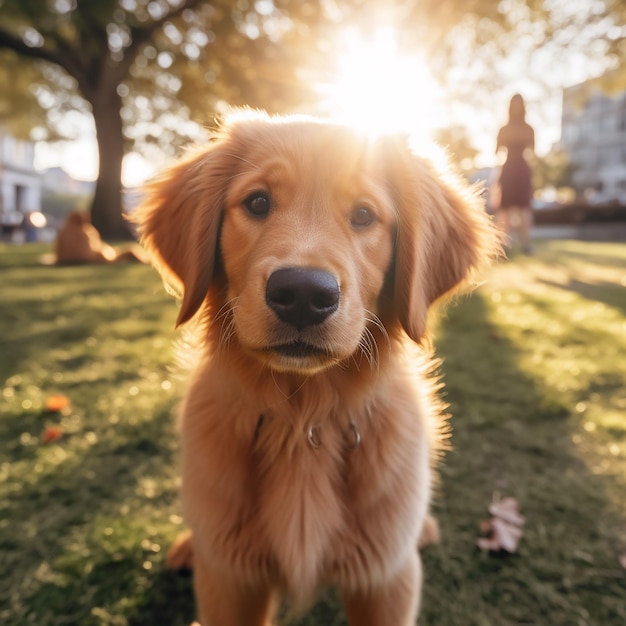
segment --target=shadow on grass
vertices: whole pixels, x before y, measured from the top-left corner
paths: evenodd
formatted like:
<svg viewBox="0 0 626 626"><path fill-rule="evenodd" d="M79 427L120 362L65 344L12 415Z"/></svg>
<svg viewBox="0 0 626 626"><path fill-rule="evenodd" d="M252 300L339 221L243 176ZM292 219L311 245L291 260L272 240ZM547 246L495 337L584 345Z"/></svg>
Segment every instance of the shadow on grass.
<svg viewBox="0 0 626 626"><path fill-rule="evenodd" d="M567 406L560 394L523 374L518 365L520 356L516 347L490 321L491 314L486 301L478 294L451 312L437 339L438 354L443 357L447 399L452 413L453 451L448 453L441 468L442 482L436 509L442 528L442 544L425 551L425 589L421 625L463 626L525 624L579 624L592 625L622 623L626 617L626 607L623 603L626 584L615 559L620 540L619 523L606 489L608 478L593 475L572 446L573 407ZM481 520L488 518L487 507L495 494L517 497L527 521L519 553L506 557L481 554L475 546Z"/></svg>
<svg viewBox="0 0 626 626"><path fill-rule="evenodd" d="M75 345L100 336L104 339L103 332L111 334L111 325L124 326L124 341L135 341L155 334L154 324L163 318L165 302L170 303L173 321L174 302L163 291L159 280L149 267L120 266L105 266L50 267L29 269L22 266L11 271L6 270L0 312L3 328L8 329L0 337L0 351L3 355L0 364L0 377L5 378L30 363L37 362L38 356L53 349L58 356L57 369L82 367L92 351L94 359L98 357L98 350L88 350L76 361L71 360L71 350ZM142 282L154 285L153 291L147 290Z"/></svg>
<svg viewBox="0 0 626 626"><path fill-rule="evenodd" d="M189 580L162 569L165 550L180 529L177 474L177 443L172 406L175 398L160 387L171 361L170 337L154 343L173 322L174 306L151 268L138 266L42 267L28 262L37 251L27 248L9 249L11 264L3 257L3 296L0 307L3 331L0 337L0 378L5 381L0 418L0 483L3 495L0 502L0 623L49 625L64 624L189 624L194 609ZM72 399L71 411L64 415L35 410L50 389L60 390ZM63 439L47 446L40 445L40 433L48 423L63 425Z"/></svg>
<svg viewBox="0 0 626 626"><path fill-rule="evenodd" d="M109 424L108 405L97 407L100 398L123 393L124 382L142 379L138 364L150 333L159 334L166 297L150 295L145 268L32 268L22 273L22 265L8 283L12 297L0 304L0 315L8 314L6 335L1 339L0 377L23 372L37 364L39 354L56 356L61 370L78 370L74 379L66 379L63 388L87 395L82 401L82 425L59 444L44 448L20 443L21 433L38 433L43 415L18 409L0 420L0 440L9 457L0 467L24 467L21 481L0 504L0 549L3 557L0 580L0 623L62 625L189 625L195 612L189 576L165 571L163 564L165 549L178 532L177 447L172 416L173 399L158 399L143 405L140 396L120 409L120 423ZM614 559L620 539L606 487L609 478L592 475L570 442L576 419L562 395L521 372L519 351L492 320L492 304L477 294L451 310L437 340L451 407L454 451L447 454L441 469L442 480L436 506L444 541L424 551L425 584L421 626L505 626L516 624L604 625L626 623L626 582ZM495 557L478 552L474 542L495 491L518 498L528 521L518 555ZM304 617L287 620L290 626L345 626L346 622L335 594L329 592ZM98 381L89 380L89 359L113 359ZM88 354L71 348L101 334L104 339ZM139 308L139 322L124 328L123 335L114 330ZM30 290L37 280L48 295L39 302ZM126 345L137 342L139 354L127 358ZM68 343L65 357L55 352L58 342ZM47 328L60 316L65 318L61 327ZM105 340L124 336L119 345Z"/></svg>
<svg viewBox="0 0 626 626"><path fill-rule="evenodd" d="M592 283L576 279L572 279L566 284L561 284L553 281L541 280L540 282L548 286L574 292L590 301L599 302L614 308L622 314L626 316L626 299L624 296L625 289L623 285L619 285L613 282L595 281Z"/></svg>
<svg viewBox="0 0 626 626"><path fill-rule="evenodd" d="M189 626L195 618L195 613L190 574L181 574L163 569L147 575L130 557L97 563L82 579L80 587L74 589L65 587L60 591L58 585L44 582L31 600L46 609L38 613L38 624L78 624L82 625L121 624L128 626L162 625L166 626ZM90 590L88 596L83 595L85 589Z"/></svg>
<svg viewBox="0 0 626 626"><path fill-rule="evenodd" d="M35 472L1 508L8 519L21 521L13 530L0 534L0 550L4 555L6 571L19 571L22 578L31 581L32 592L26 592L22 606L13 607L12 623L61 624L65 623L88 624L118 623L123 614L130 624L189 624L194 611L190 579L164 569L163 561L166 548L178 531L168 518L179 509L177 482L177 445L173 430L170 404L155 409L149 421L138 425L118 424L114 433L102 432L100 440L89 447L82 445L82 433L67 437L56 446L59 455L67 455L63 463L53 466L38 464L39 447L31 446L11 451L11 462L26 462Z"/></svg>

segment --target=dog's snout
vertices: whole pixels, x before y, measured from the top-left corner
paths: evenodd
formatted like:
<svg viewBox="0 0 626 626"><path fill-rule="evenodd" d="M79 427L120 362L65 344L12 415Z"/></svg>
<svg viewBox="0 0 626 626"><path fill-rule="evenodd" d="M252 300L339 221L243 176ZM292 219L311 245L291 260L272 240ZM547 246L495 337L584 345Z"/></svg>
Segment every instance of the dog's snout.
<svg viewBox="0 0 626 626"><path fill-rule="evenodd" d="M338 308L340 296L340 289L337 281L333 275L323 270L295 267L276 270L270 276L266 285L266 302L281 320L295 327L300 331L306 327L322 323Z"/></svg>

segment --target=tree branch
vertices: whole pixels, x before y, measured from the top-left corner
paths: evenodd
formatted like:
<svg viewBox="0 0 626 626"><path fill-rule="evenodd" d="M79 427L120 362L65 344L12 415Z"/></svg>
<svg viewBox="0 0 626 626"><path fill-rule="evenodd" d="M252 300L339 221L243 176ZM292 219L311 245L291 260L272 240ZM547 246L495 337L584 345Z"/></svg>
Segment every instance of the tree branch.
<svg viewBox="0 0 626 626"><path fill-rule="evenodd" d="M130 31L132 39L132 44L126 49L136 52L136 49L150 38L154 32L162 26L168 21L175 18L183 13L186 9L192 9L204 0L185 0L177 8L169 12L161 18L152 22L148 25L139 27L131 27Z"/></svg>
<svg viewBox="0 0 626 626"><path fill-rule="evenodd" d="M191 9L203 2L203 0L184 0L179 6L165 15L161 18L153 21L149 25L138 27L130 27L131 41L130 45L124 50L124 58L122 62L118 63L115 74L117 79L120 81L126 76L129 68L142 45L150 40L154 32L164 25L168 21L175 18L183 13L186 9Z"/></svg>
<svg viewBox="0 0 626 626"><path fill-rule="evenodd" d="M5 30L0 27L0 47L14 51L21 55L34 59L46 61L61 67L74 77L77 78L74 74L71 61L63 55L43 47L33 47L29 46L20 38Z"/></svg>
<svg viewBox="0 0 626 626"><path fill-rule="evenodd" d="M147 36L151 35L154 31L162 26L166 22L178 16L188 9L192 9L203 2L203 0L184 0L178 7L164 15L163 17L153 21L148 25L140 27L135 27L131 28L131 34L140 33L146 30Z"/></svg>

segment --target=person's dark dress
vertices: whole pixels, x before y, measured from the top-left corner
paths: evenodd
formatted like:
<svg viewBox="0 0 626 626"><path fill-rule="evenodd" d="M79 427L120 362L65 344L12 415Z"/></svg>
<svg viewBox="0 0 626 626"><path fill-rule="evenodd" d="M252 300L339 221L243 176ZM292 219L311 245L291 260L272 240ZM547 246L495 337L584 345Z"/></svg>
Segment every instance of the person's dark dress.
<svg viewBox="0 0 626 626"><path fill-rule="evenodd" d="M499 179L501 194L500 208L504 209L514 207L529 207L533 196L532 175L531 169L524 157L524 150L532 145L530 137L507 138L505 133L501 133L498 144L507 149L507 158L503 165Z"/></svg>

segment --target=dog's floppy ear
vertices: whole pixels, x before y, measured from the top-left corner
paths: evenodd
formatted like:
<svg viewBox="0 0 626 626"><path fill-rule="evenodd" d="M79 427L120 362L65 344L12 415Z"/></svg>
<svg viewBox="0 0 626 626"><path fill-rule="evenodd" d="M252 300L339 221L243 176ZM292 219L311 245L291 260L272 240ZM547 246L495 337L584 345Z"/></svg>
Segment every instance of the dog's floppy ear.
<svg viewBox="0 0 626 626"><path fill-rule="evenodd" d="M396 142L392 149L393 153L388 161L389 171L397 212L398 228L395 253L394 304L400 323L410 338L419 343L424 338L429 307L445 294L451 293L498 250L498 237L489 217L485 212L483 202L474 189L450 173L439 173L429 161L413 155L404 143Z"/></svg>
<svg viewBox="0 0 626 626"><path fill-rule="evenodd" d="M189 320L203 304L214 274L218 243L219 228L229 174L231 160L225 155L223 141L217 141L199 152L192 153L147 185L145 199L131 219L137 223L142 242L153 255L153 260L166 282L173 284L176 290L182 293L182 303L177 320L177 326Z"/></svg>

